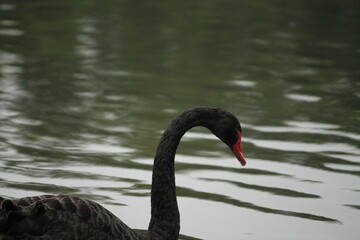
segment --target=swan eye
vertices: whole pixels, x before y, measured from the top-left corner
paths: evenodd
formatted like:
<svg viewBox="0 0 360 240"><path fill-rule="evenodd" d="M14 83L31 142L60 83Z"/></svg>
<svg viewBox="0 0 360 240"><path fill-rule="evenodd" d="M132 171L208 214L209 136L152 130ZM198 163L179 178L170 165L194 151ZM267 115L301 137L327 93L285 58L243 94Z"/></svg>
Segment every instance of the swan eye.
<svg viewBox="0 0 360 240"><path fill-rule="evenodd" d="M234 141L236 143L238 139L238 130L233 133Z"/></svg>

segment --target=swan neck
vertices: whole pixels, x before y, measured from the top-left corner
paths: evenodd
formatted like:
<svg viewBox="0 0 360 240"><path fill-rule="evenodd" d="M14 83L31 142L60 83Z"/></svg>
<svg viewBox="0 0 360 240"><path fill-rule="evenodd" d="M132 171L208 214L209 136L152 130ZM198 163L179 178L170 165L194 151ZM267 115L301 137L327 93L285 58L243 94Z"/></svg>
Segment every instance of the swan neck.
<svg viewBox="0 0 360 240"><path fill-rule="evenodd" d="M149 226L149 230L159 235L168 240L178 239L180 228L180 216L177 203L176 194L176 190L174 168L174 161L177 148L182 137L192 127L201 125L206 127L206 117L201 116L200 112L189 110L173 120L169 126L164 132L157 149L153 167L153 171L151 195L151 220Z"/></svg>

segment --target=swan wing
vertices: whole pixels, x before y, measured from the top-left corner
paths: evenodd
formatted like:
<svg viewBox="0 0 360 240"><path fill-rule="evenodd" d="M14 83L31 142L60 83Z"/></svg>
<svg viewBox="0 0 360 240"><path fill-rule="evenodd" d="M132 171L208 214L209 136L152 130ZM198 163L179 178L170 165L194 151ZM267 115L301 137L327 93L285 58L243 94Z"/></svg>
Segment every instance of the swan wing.
<svg viewBox="0 0 360 240"><path fill-rule="evenodd" d="M127 240L142 239L141 235L131 229L118 218L109 211L100 205L90 200L74 197L60 195L60 196L45 195L41 196L27 197L15 200L11 200L0 198L0 240L32 239L53 240L110 240L114 239L121 240Z"/></svg>

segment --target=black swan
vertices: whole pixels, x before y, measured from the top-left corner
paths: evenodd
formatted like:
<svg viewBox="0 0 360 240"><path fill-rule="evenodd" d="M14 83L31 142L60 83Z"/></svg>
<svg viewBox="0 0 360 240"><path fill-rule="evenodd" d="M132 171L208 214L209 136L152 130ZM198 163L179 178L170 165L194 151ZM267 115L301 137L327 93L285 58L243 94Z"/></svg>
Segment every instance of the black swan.
<svg viewBox="0 0 360 240"><path fill-rule="evenodd" d="M151 195L151 219L149 224L148 231L136 231L131 229L118 218L99 204L89 200L76 197L47 195L28 197L15 200L11 200L0 198L0 240L23 240L27 239L38 240L139 240L175 240L179 238L180 224L180 218L177 203L174 170L174 158L180 140L186 131L196 126L202 126L207 128L231 149L241 164L245 165L246 161L243 155L241 145L241 137L242 133L240 124L236 117L230 113L219 108L197 107L184 112L173 120L163 134L157 149L153 169Z"/></svg>

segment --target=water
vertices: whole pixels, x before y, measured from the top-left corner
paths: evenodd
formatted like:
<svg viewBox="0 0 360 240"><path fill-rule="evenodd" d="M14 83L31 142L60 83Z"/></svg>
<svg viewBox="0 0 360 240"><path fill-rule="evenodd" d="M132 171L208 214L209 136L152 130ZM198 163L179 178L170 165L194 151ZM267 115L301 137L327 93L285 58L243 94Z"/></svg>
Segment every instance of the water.
<svg viewBox="0 0 360 240"><path fill-rule="evenodd" d="M146 229L150 216L150 194L152 159L161 133L173 117L189 107L202 105L222 107L234 113L242 122L244 134L243 148L248 161L246 168L241 167L226 147L206 130L197 128L186 134L179 148L176 160L176 176L181 216L181 239L356 239L360 234L360 131L359 126L360 6L358 1L247 1L159 1L155 2L137 1L38 1L0 0L0 195L12 198L49 193L81 196L97 201L112 211L134 229Z"/></svg>

